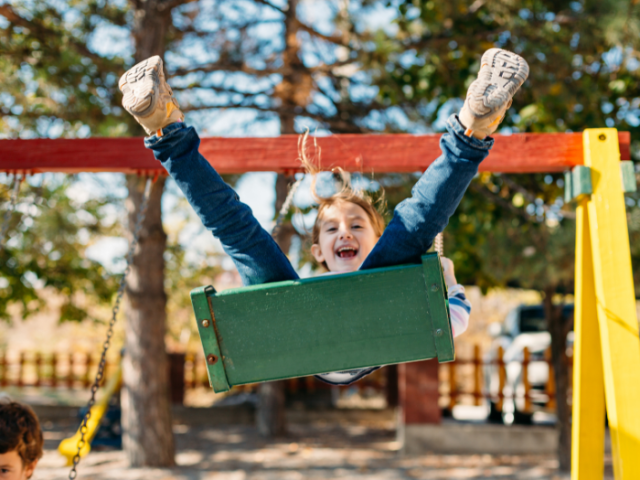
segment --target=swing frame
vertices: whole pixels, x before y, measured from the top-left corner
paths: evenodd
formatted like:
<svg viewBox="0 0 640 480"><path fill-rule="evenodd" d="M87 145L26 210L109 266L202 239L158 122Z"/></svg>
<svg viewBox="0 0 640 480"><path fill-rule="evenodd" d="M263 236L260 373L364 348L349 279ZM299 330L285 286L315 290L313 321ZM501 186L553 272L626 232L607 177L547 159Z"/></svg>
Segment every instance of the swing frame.
<svg viewBox="0 0 640 480"><path fill-rule="evenodd" d="M582 134L516 134L508 136L497 135L491 154L481 165L480 170L505 173L562 172L580 166L589 167L592 189L580 196L577 210L574 369L572 443L572 479L600 480L604 474L605 405L608 414L615 479L620 480L637 480L640 476L640 424L637 407L640 403L640 347L620 159L630 160L630 133L606 129L586 129ZM154 173L163 171L139 138L89 139L68 139L0 140L0 171L15 173L65 172L69 173L92 172ZM329 169L340 166L347 171L372 172L413 172L423 170L439 155L439 135L335 135L317 139L323 151L323 168ZM257 138L202 139L200 151L220 173L241 173L251 171L272 171L291 174L299 171L296 135L269 139Z"/></svg>

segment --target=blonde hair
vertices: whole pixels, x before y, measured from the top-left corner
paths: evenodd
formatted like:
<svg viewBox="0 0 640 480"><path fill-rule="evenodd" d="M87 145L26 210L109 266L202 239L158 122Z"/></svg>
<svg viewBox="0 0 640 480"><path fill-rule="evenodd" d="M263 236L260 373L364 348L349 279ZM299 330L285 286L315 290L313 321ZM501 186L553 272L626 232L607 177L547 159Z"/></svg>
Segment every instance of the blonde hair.
<svg viewBox="0 0 640 480"><path fill-rule="evenodd" d="M328 197L323 197L319 195L316 188L318 175L322 170L320 166L320 155L321 151L314 137L314 153L311 157L307 152L307 141L309 133L308 130L298 138L299 159L307 174L311 175L311 193L318 206L318 212L311 233L312 244L319 244L320 227L324 211L330 207L344 202L354 204L362 208L366 213L377 236L381 236L385 227L385 223L383 215L385 203L384 192L376 202L362 190L352 188L351 175L340 168L332 169L332 172L340 177L342 186L338 192Z"/></svg>

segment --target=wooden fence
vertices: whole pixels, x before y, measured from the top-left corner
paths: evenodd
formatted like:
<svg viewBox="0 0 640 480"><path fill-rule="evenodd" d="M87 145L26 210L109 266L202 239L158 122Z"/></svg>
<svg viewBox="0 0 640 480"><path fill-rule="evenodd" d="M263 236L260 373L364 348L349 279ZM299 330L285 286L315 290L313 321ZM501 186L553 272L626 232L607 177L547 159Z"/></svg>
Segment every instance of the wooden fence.
<svg viewBox="0 0 640 480"><path fill-rule="evenodd" d="M486 400L491 400L498 411L502 410L507 382L507 363L518 363L521 370L519 383L520 388L512 393L513 397L524 402L523 412L530 412L534 402L551 411L555 409L556 394L554 370L551 360L551 353L550 349L545 350L541 359L539 354L534 360L528 348L523 349L521 360L506 362L504 358L504 351L502 347L497 347L496 358L489 362L484 359L479 345L474 345L471 358L458 358L453 362L446 364L441 364L439 370L441 406L451 411L455 405L463 403L475 405L480 405ZM533 364L545 364L547 370L545 382L532 385L530 378L530 370ZM485 377L485 369L488 365L495 368L494 374L497 378L497 386L489 391L487 387L487 381ZM569 350L566 365L569 371L569 384L571 385L573 369L573 358Z"/></svg>
<svg viewBox="0 0 640 480"><path fill-rule="evenodd" d="M96 373L99 356L87 353L0 352L0 387L35 387L64 389L89 388ZM485 362L480 347L476 345L470 358L457 358L455 362L440 365L440 405L450 410L460 403L480 405L490 397L498 409L502 408L507 377L503 350L499 347L495 361ZM204 359L200 354L169 354L169 366L173 401L179 403L188 389L210 389ZM540 398L545 398L547 407L552 410L555 400L555 386L549 351L545 352L543 360L548 366L547 382L541 392L539 384L534 389L529 380L529 370L533 361L529 352L526 348L521 362L523 391L517 395L525 401L525 411L529 410L533 401L540 403ZM384 369L380 369L351 386L346 388L378 392L388 398L393 386L394 375ZM309 393L331 387L311 377L286 380L286 391L294 394L301 391ZM486 391L485 368L491 364L497 371L498 387L492 392ZM107 362L105 378L109 377L119 359L111 356ZM234 390L248 392L255 390L256 385L234 386ZM571 372L571 356L568 367Z"/></svg>

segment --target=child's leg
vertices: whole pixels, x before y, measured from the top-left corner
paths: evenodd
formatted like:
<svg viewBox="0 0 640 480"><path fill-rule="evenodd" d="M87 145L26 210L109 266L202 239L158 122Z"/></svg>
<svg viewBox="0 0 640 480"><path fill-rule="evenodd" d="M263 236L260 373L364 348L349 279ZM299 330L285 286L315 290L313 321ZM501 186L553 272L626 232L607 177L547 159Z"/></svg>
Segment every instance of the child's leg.
<svg viewBox="0 0 640 480"><path fill-rule="evenodd" d="M198 150L200 140L194 128L179 122L164 127L162 138L155 135L145 138L145 146L150 149L176 182L200 218L205 227L221 240L224 250L234 261L245 285L259 284L294 279L298 276L287 258L269 234L261 227L248 206L241 202L233 189L225 183L219 175Z"/></svg>
<svg viewBox="0 0 640 480"><path fill-rule="evenodd" d="M374 248L360 268L365 269L404 264L420 263L422 257L430 247L436 235L444 229L450 217L455 211L463 195L478 169L480 162L486 158L493 143L493 139L482 140L464 135L466 128L461 124L456 115L452 115L448 120L447 125L448 134L443 135L440 142L442 154L426 171L413 188L411 197L401 202L396 208L392 219Z"/></svg>
<svg viewBox="0 0 640 480"><path fill-rule="evenodd" d="M150 136L145 139L145 146L153 150L155 157L160 161L179 186L207 229L220 239L224 249L234 261L245 285L258 284L299 278L289 261L269 234L259 225L248 206L240 202L236 193L225 183L214 169L199 153L199 137L193 128L185 126L182 122L184 117L165 77L161 57L154 56L139 63L123 74L119 81L119 87L123 93L123 106L143 127Z"/></svg>
<svg viewBox="0 0 640 480"><path fill-rule="evenodd" d="M402 202L396 207L393 218L380 239L360 268L365 269L410 263L419 263L421 257L431 245L436 235L444 229L472 179L477 172L479 163L488 155L494 141L489 137L497 128L511 104L512 97L526 79L529 71L527 63L521 56L496 48L485 51L482 60L482 65L477 80L470 85L465 102L459 117L454 115L449 118L447 124L448 134L443 135L440 142L442 154L427 170L412 189L412 197Z"/></svg>

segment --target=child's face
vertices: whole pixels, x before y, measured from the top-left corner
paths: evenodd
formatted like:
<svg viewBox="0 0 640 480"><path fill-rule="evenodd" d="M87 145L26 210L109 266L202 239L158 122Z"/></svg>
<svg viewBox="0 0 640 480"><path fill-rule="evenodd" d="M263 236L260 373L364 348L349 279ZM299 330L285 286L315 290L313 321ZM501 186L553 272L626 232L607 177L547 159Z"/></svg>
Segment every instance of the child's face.
<svg viewBox="0 0 640 480"><path fill-rule="evenodd" d="M350 202L339 202L323 210L323 214L320 223L319 243L312 246L311 251L315 258L320 263L326 262L328 269L334 272L347 272L356 271L372 250L379 238L375 232L368 215L362 207Z"/></svg>
<svg viewBox="0 0 640 480"><path fill-rule="evenodd" d="M25 480L31 477L37 464L37 460L30 465L26 466L23 463L17 451L13 450L0 455L0 480Z"/></svg>

